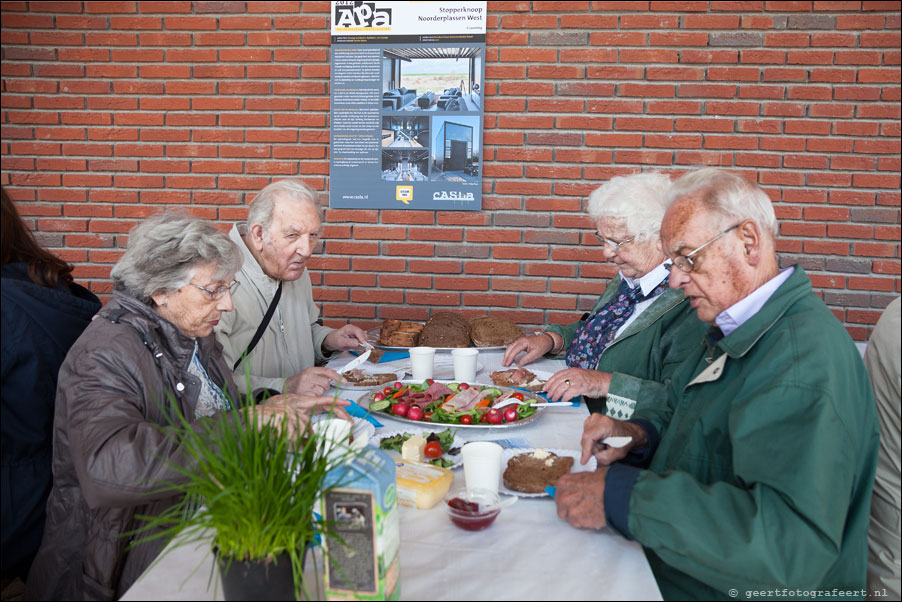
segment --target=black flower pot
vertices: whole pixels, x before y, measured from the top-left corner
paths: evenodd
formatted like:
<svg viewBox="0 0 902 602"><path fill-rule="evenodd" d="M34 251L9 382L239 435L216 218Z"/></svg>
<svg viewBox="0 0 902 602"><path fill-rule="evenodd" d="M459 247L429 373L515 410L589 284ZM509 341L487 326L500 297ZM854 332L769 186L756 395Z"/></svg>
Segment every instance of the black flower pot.
<svg viewBox="0 0 902 602"><path fill-rule="evenodd" d="M290 556L286 553L279 555L275 561L259 562L230 561L220 556L217 551L216 555L222 581L224 596L227 601L265 601L296 600L295 595L293 573Z"/></svg>

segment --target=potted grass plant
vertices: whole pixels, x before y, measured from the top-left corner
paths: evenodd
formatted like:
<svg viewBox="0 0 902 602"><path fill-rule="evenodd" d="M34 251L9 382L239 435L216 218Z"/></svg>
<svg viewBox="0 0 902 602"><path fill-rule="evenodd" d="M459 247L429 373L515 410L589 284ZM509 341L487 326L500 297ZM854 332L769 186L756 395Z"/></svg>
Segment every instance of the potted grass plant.
<svg viewBox="0 0 902 602"><path fill-rule="evenodd" d="M262 423L256 413L239 410L191 423L179 414L166 430L169 436L178 437L183 451L182 462L171 466L181 477L163 485L165 492L180 495L180 502L161 515L140 517L144 539L175 538L175 546L211 539L223 580L225 599L310 599L310 588L304 577L304 561L308 545L325 536L334 536L328 523L314 518L314 508L320 495L342 485L336 482L325 488L326 474L358 453L349 447L325 442L322 436L308 430L303 436L294 437L286 424ZM324 454L324 443L331 451Z"/></svg>

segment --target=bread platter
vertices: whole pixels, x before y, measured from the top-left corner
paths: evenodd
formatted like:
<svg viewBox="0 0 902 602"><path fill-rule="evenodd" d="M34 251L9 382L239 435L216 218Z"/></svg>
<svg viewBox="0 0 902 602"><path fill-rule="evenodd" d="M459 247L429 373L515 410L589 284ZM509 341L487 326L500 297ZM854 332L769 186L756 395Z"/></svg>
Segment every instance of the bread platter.
<svg viewBox="0 0 902 602"><path fill-rule="evenodd" d="M385 345L380 343L380 328L376 327L367 331L367 341L374 347L386 351L408 351L412 346L395 346ZM506 345L478 347L471 345L471 347L486 351L497 351L506 349ZM436 353L449 353L454 349L460 347L435 347Z"/></svg>
<svg viewBox="0 0 902 602"><path fill-rule="evenodd" d="M516 323L506 317L487 315L464 318L462 314L449 311L441 311L436 313L424 323L391 319L385 320L382 325L368 331L368 341L375 347L388 351L404 351L416 346L425 346L432 347L441 352L448 352L456 348L473 347L486 350L501 350L525 333Z"/></svg>

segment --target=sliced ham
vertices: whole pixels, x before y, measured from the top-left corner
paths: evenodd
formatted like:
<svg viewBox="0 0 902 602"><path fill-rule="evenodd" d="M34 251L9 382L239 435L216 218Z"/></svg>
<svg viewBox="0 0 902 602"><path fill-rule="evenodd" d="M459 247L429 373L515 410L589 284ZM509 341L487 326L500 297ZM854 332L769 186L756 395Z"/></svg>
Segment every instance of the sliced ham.
<svg viewBox="0 0 902 602"><path fill-rule="evenodd" d="M494 400L491 405L494 406L509 398L515 393L514 391L510 391L501 395L494 399Z"/></svg>
<svg viewBox="0 0 902 602"><path fill-rule="evenodd" d="M425 391L426 394L432 396L433 401L442 397L452 394L454 392L444 384L435 382Z"/></svg>
<svg viewBox="0 0 902 602"><path fill-rule="evenodd" d="M442 383L434 383L425 391L416 393L411 392L401 397L398 401L402 401L411 405L415 405L423 409L438 399L453 394L452 390Z"/></svg>
<svg viewBox="0 0 902 602"><path fill-rule="evenodd" d="M476 388L472 387L458 392L449 400L445 402L445 407L459 411L467 411L475 406L482 398L482 392Z"/></svg>

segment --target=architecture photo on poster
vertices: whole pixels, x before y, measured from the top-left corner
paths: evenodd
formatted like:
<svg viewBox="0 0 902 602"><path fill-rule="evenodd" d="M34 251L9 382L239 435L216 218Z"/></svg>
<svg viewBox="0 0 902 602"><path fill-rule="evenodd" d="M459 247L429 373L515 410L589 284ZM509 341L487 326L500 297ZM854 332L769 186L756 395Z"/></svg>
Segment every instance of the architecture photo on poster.
<svg viewBox="0 0 902 602"><path fill-rule="evenodd" d="M433 117L434 136L432 150L432 164L431 179L435 181L479 183L479 143L480 119L475 116L454 116Z"/></svg>
<svg viewBox="0 0 902 602"><path fill-rule="evenodd" d="M482 109L481 89L482 65L482 49L478 47L416 47L412 48L393 48L383 50L382 74L383 78L382 109L406 111L462 111L477 112Z"/></svg>
<svg viewBox="0 0 902 602"><path fill-rule="evenodd" d="M391 181L428 181L429 147L429 117L409 115L405 116L383 116L382 143L382 180Z"/></svg>
<svg viewBox="0 0 902 602"><path fill-rule="evenodd" d="M336 208L370 208L456 210L480 210L482 205L481 160L486 2L362 2L332 2L330 177L330 206Z"/></svg>

